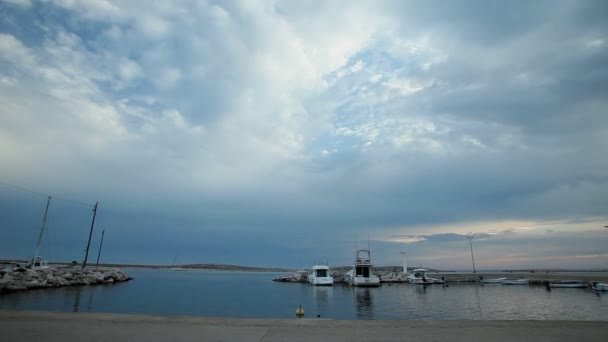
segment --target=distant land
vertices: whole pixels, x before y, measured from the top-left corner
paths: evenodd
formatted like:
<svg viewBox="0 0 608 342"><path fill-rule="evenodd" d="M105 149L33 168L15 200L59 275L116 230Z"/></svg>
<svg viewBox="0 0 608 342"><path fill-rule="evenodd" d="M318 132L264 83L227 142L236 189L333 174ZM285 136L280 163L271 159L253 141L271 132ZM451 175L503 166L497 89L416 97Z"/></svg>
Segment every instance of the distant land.
<svg viewBox="0 0 608 342"><path fill-rule="evenodd" d="M290 272L290 269L273 267L262 267L244 266L228 264L197 264L175 265L148 265L126 264L100 264L99 266L107 267L130 268L142 268L163 269L180 268L198 270L210 270L233 271L262 272Z"/></svg>
<svg viewBox="0 0 608 342"><path fill-rule="evenodd" d="M165 269L178 268L197 270L243 271L246 272L295 272L296 269L283 268L277 267L267 267L245 266L229 264L195 264L173 265L126 264L116 264L100 263L99 266L104 267L129 268ZM477 272L514 272L518 273L567 272L608 272L608 269L566 269L556 268L552 269L540 268L529 268L525 269L498 269L494 270L478 269ZM372 268L378 273L398 272L402 272L402 266L378 266ZM25 264L30 260L8 259L0 260L0 269L2 264L15 263ZM331 266L332 271L344 273L352 269L352 266ZM426 269L431 272L463 272L463 270L444 270L425 267L420 267ZM50 262L51 265L69 265L69 262ZM410 271L419 267L408 267L409 272ZM94 263L89 263L88 266L94 266ZM311 267L307 267L303 269L308 269Z"/></svg>

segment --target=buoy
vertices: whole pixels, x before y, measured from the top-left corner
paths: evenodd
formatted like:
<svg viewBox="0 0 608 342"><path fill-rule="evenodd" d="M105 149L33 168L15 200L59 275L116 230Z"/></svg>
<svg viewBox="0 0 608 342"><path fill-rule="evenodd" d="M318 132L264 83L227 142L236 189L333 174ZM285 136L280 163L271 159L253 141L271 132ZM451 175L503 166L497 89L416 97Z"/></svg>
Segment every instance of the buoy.
<svg viewBox="0 0 608 342"><path fill-rule="evenodd" d="M301 308L301 304L296 311L296 315L298 318L302 318L304 315L304 311L302 307Z"/></svg>

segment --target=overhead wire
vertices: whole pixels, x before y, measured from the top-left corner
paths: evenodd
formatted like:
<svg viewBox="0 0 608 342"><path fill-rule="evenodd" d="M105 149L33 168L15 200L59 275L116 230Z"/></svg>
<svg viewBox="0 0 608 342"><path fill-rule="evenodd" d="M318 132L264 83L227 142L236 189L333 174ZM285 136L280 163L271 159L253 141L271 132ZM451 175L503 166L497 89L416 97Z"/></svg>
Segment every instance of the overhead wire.
<svg viewBox="0 0 608 342"><path fill-rule="evenodd" d="M0 184L16 189L37 195L46 197L50 196L54 199L62 201L89 207L93 207L95 205L93 204L84 202L70 199L64 197L46 194L36 191L20 186L19 186L1 181L0 180Z"/></svg>

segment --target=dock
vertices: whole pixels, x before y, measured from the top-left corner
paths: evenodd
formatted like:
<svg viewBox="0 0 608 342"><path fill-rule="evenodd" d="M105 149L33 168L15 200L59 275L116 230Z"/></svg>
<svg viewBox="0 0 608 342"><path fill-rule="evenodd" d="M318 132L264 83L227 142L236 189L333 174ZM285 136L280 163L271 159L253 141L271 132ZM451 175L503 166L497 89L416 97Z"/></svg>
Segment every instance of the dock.
<svg viewBox="0 0 608 342"><path fill-rule="evenodd" d="M505 277L511 279L525 278L530 280L530 284L543 284L549 281L564 280L578 280L596 282L608 281L608 272L580 272L540 271L528 272L514 271L512 272L431 272L427 272L427 276L439 279L443 278L447 282L478 282L481 277L488 279Z"/></svg>
<svg viewBox="0 0 608 342"><path fill-rule="evenodd" d="M484 339L495 341L520 341L525 340L546 341L604 341L608 333L608 322L592 321L467 321L460 320L446 321L382 321L306 319L275 319L176 317L99 313L62 313L23 311L0 311L0 335L5 342L20 341L26 342L35 341L55 342L64 341L236 341L268 342L277 341L401 341L414 340L418 342L431 341L472 341Z"/></svg>

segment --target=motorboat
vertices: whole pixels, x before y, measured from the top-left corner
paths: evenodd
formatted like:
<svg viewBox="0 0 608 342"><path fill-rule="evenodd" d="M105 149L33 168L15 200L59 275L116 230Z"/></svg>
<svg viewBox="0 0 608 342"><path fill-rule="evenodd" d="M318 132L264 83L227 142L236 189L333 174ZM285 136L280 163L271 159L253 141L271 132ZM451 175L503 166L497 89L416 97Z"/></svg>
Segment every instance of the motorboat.
<svg viewBox="0 0 608 342"><path fill-rule="evenodd" d="M592 285L592 289L598 291L608 291L608 283L596 283Z"/></svg>
<svg viewBox="0 0 608 342"><path fill-rule="evenodd" d="M585 281L571 280L565 280L561 281L553 281L548 283L548 287L555 288L586 288L589 286L589 282Z"/></svg>
<svg viewBox="0 0 608 342"><path fill-rule="evenodd" d="M418 269L414 269L410 275L408 277L409 282L413 284L422 285L429 285L434 283L433 279L426 276L427 269L424 269L420 268Z"/></svg>
<svg viewBox="0 0 608 342"><path fill-rule="evenodd" d="M520 279L507 279L502 281L502 284L505 285L528 285L529 281L529 279L526 279L522 278Z"/></svg>
<svg viewBox="0 0 608 342"><path fill-rule="evenodd" d="M485 284L488 283L503 283L503 282L508 279L505 277L501 277L503 278L484 279L482 278L480 281L480 282Z"/></svg>
<svg viewBox="0 0 608 342"><path fill-rule="evenodd" d="M333 277L330 274L330 270L328 265L318 264L317 265L313 265L311 273L308 275L307 279L310 284L317 286L332 286L334 281Z"/></svg>
<svg viewBox="0 0 608 342"><path fill-rule="evenodd" d="M369 250L357 250L356 253L356 257L355 262L352 269L346 273L345 278L346 282L353 286L357 286L376 287L380 286L380 278L373 274L371 258L371 254Z"/></svg>

